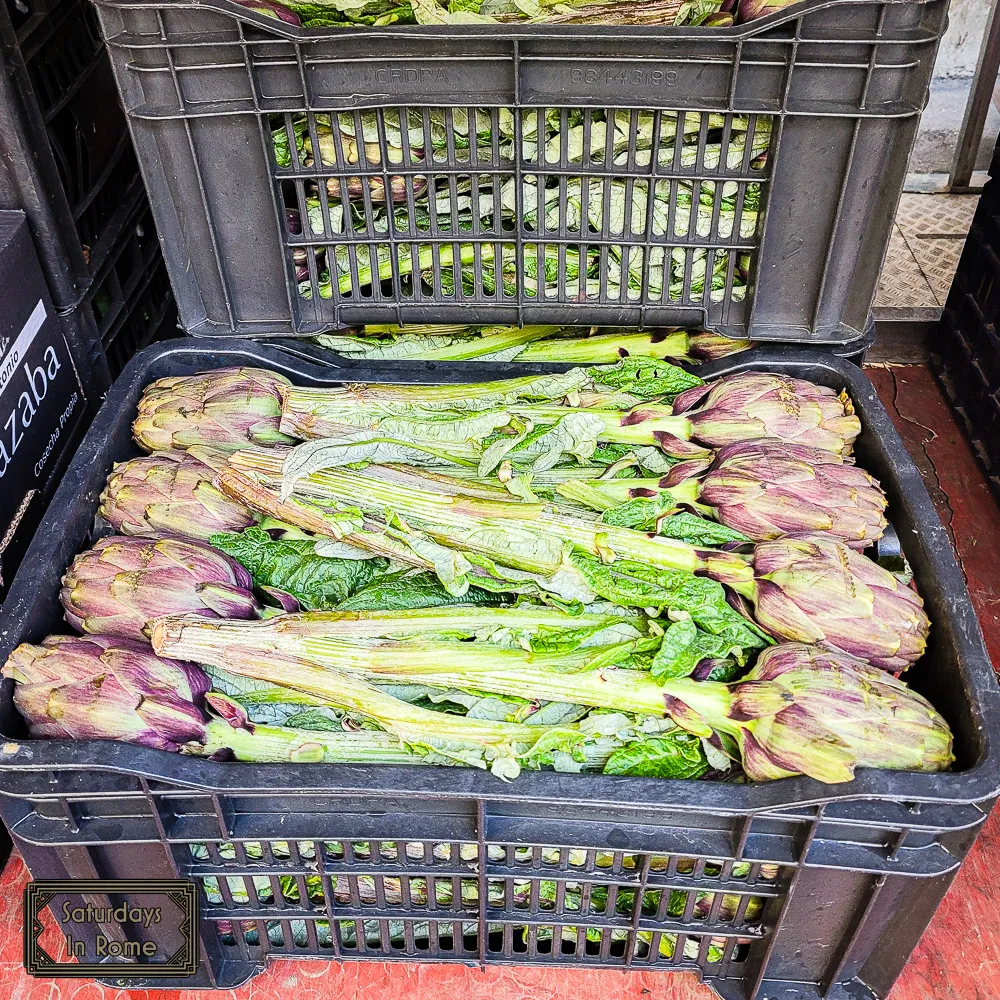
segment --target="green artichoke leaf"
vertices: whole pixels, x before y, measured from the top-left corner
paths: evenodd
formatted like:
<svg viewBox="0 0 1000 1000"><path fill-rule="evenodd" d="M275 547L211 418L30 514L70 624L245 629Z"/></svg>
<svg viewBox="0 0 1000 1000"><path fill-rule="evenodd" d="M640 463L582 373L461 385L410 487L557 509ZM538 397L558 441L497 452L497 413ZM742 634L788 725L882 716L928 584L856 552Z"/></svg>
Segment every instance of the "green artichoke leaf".
<svg viewBox="0 0 1000 1000"><path fill-rule="evenodd" d="M516 637L522 646L526 645L532 652L545 653L561 653L570 652L582 647L610 645L627 642L639 637L639 632L634 625L628 622L596 625L578 628L570 627L565 628L542 625L530 634Z"/></svg>
<svg viewBox="0 0 1000 1000"><path fill-rule="evenodd" d="M385 558L357 559L333 558L316 554L316 542L310 539L272 539L268 532L258 527L250 527L239 533L216 533L208 539L214 547L234 558L245 567L252 577L256 586L277 588L293 595L306 610L332 610L354 593L384 574L389 564Z"/></svg>
<svg viewBox="0 0 1000 1000"><path fill-rule="evenodd" d="M733 659L727 659L719 661L703 679L710 681L716 681L727 683L739 679L747 670L745 663L740 663Z"/></svg>
<svg viewBox="0 0 1000 1000"><path fill-rule="evenodd" d="M653 658L650 668L651 675L659 684L671 678L689 676L703 659L732 659L733 670L739 670L746 664L748 652L740 644L745 638L742 628L727 629L716 636L700 629L691 618L671 623L664 634L660 647Z"/></svg>
<svg viewBox="0 0 1000 1000"><path fill-rule="evenodd" d="M669 492L665 491L649 498L641 497L622 502L603 511L600 519L604 524L644 531L655 531L659 522L669 520L668 513L676 507L676 502ZM680 537L674 534L670 537Z"/></svg>
<svg viewBox="0 0 1000 1000"><path fill-rule="evenodd" d="M283 724L289 727L317 731L344 732L343 723L336 719L333 713L319 708L311 708L288 715Z"/></svg>
<svg viewBox="0 0 1000 1000"><path fill-rule="evenodd" d="M588 374L598 384L626 391L644 399L657 398L671 399L685 390L703 384L703 380L676 365L648 358L629 357L612 366L597 366L587 369Z"/></svg>
<svg viewBox="0 0 1000 1000"><path fill-rule="evenodd" d="M407 610L457 604L496 605L507 603L506 595L473 587L460 597L450 594L433 573L427 572L414 573L409 569L375 579L365 586L359 588L337 606L337 610L351 611L372 610Z"/></svg>
<svg viewBox="0 0 1000 1000"><path fill-rule="evenodd" d="M667 474L678 460L665 455L657 446L637 446L608 442L598 444L591 458L592 463L610 466L623 460L634 459L646 475L655 476Z"/></svg>
<svg viewBox="0 0 1000 1000"><path fill-rule="evenodd" d="M723 585L706 577L698 577L683 571L662 569L631 559L616 559L608 565L581 549L574 549L570 558L594 591L605 599L627 607L660 607L687 614L703 631L721 637L745 650L761 649L770 643L763 632L728 605Z"/></svg>
<svg viewBox="0 0 1000 1000"><path fill-rule="evenodd" d="M433 705L457 706L463 710L467 718L499 722L513 721L512 717L524 702L517 699L510 699L491 694L481 694L467 690L451 689L446 691L439 690L429 693L428 698Z"/></svg>
<svg viewBox="0 0 1000 1000"><path fill-rule="evenodd" d="M660 535L685 541L696 545L717 547L730 543L746 543L751 540L742 533L736 530L687 512L681 512L659 520L658 531ZM613 513L609 510L605 515ZM605 523L615 523L610 520Z"/></svg>
<svg viewBox="0 0 1000 1000"><path fill-rule="evenodd" d="M703 775L709 768L699 737L679 730L627 744L611 754L604 768L604 774L664 778L694 779Z"/></svg>
<svg viewBox="0 0 1000 1000"><path fill-rule="evenodd" d="M530 456L534 459L531 470L538 472L553 468L566 456L571 456L582 464L589 459L597 445L598 437L603 428L603 421L590 414L570 412L533 440L522 442L510 457L515 460Z"/></svg>
<svg viewBox="0 0 1000 1000"><path fill-rule="evenodd" d="M291 167L292 161L288 134L285 126L281 125L272 131L272 143L277 164L281 167L287 168ZM303 138L308 132L308 119L302 118L294 122L292 127L296 145L301 151ZM298 13L290 4L286 4L289 8Z"/></svg>

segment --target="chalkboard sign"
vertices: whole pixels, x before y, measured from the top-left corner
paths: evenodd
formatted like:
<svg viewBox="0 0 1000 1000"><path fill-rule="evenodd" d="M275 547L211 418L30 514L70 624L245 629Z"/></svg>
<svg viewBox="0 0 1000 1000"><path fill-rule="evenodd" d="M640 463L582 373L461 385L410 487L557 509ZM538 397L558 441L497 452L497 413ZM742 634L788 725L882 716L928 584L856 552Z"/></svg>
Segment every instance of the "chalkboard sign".
<svg viewBox="0 0 1000 1000"><path fill-rule="evenodd" d="M0 594L4 593L40 519L88 413L87 401L67 343L62 319L54 311L23 213L0 211Z"/></svg>

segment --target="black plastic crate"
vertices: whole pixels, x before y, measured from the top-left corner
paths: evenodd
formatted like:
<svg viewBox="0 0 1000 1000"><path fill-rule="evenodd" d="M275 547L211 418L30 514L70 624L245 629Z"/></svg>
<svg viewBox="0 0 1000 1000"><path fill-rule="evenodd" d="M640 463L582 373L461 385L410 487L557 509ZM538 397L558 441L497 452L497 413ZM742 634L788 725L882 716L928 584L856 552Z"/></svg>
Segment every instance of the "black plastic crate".
<svg viewBox="0 0 1000 1000"><path fill-rule="evenodd" d="M161 234L184 329L195 335L296 335L369 322L502 322L704 327L760 340L847 342L863 335L946 11L946 0L806 0L750 24L727 29L538 25L300 29L222 0L95 0ZM330 147L319 165L291 150L280 164L271 143L274 129L289 135L304 127L314 148ZM451 196L426 219L419 210L428 184ZM688 199L712 207L704 226L684 206ZM469 225L457 218L463 198L468 198ZM338 271L325 298L323 272ZM379 261L378 281L364 272Z"/></svg>
<svg viewBox="0 0 1000 1000"><path fill-rule="evenodd" d="M55 304L86 343L93 398L96 402L133 352L173 327L172 300L143 183L94 8L85 0L9 0L0 12L0 207L22 209L28 216Z"/></svg>
<svg viewBox="0 0 1000 1000"><path fill-rule="evenodd" d="M956 734L957 771L943 775L862 770L851 784L828 786L805 777L745 786L530 771L509 785L475 769L223 764L115 743L26 741L7 680L0 692L0 811L34 877L181 877L196 880L200 894L202 962L198 977L184 981L137 980L133 986L234 986L282 956L677 969L695 972L729 1000L884 997L964 858L1000 789L1000 696L960 571L924 486L866 376L847 360L777 347L756 350L704 368L710 375L753 368L780 371L849 390L864 424L857 457L886 486L892 517L933 622L930 646L910 678L943 712ZM178 340L150 347L129 362L66 475L5 605L0 657L17 644L65 629L57 597L62 569L92 536L97 498L112 463L136 454L129 428L142 388L155 378L239 364L269 367L305 384L336 385L339 373L245 341ZM528 365L412 364L404 371L350 369L350 381L441 382L524 374ZM125 936L141 940L140 929L124 926Z"/></svg>
<svg viewBox="0 0 1000 1000"><path fill-rule="evenodd" d="M126 363L136 352L162 336L176 336L176 311L151 212L143 198L129 218L118 242L106 259L82 308L94 319L112 378L117 377Z"/></svg>
<svg viewBox="0 0 1000 1000"><path fill-rule="evenodd" d="M101 241L122 217L122 213L141 195L142 185L124 117L115 98L114 80L92 6L78 0L32 0L31 21L18 32L18 43L37 106L46 127L60 177L85 254L99 261Z"/></svg>
<svg viewBox="0 0 1000 1000"><path fill-rule="evenodd" d="M87 387L95 404L135 351L174 329L175 311L151 213L94 8L85 0L8 0L0 18L0 206L16 206L27 213L56 306L86 345L91 380Z"/></svg>
<svg viewBox="0 0 1000 1000"><path fill-rule="evenodd" d="M24 12L11 0L0 11L0 208L26 211L56 306L66 312L79 305L119 239L130 215L145 196L127 126L117 100L113 77L92 7L83 0L23 0Z"/></svg>
<svg viewBox="0 0 1000 1000"><path fill-rule="evenodd" d="M146 281L138 286L132 301L116 323L109 328L104 340L104 348L109 368L113 376L117 377L130 359L142 348L155 342L178 337L176 311L164 262L159 258L151 269Z"/></svg>
<svg viewBox="0 0 1000 1000"><path fill-rule="evenodd" d="M996 325L1000 314L1000 145L998 141L988 180L975 213L932 347L932 364L982 464L995 495L1000 499L1000 334Z"/></svg>

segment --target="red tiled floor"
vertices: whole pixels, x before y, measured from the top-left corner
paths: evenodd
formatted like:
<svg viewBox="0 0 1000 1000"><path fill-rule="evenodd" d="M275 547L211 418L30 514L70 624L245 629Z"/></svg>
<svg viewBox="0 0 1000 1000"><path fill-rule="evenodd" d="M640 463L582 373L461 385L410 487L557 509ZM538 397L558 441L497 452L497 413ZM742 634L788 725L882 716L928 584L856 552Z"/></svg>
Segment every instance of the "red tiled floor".
<svg viewBox="0 0 1000 1000"><path fill-rule="evenodd" d="M991 492L969 445L930 372L922 365L871 366L866 370L922 474L942 521L952 536L993 665L1000 668L1000 516Z"/></svg>
<svg viewBox="0 0 1000 1000"><path fill-rule="evenodd" d="M21 893L28 876L19 858L13 857L0 878L0 1000L274 1000L561 1000L710 1000L716 995L690 975L612 971L493 967L485 971L454 966L389 963L280 961L239 990L183 992L115 989L79 980L34 980L21 967ZM952 533L994 664L1000 663L1000 516L971 452L928 370L915 366L869 368L869 374L924 475L943 521ZM1000 881L995 874L1000 864L1000 812L993 814L891 994L889 1000L996 1000L1000 995Z"/></svg>

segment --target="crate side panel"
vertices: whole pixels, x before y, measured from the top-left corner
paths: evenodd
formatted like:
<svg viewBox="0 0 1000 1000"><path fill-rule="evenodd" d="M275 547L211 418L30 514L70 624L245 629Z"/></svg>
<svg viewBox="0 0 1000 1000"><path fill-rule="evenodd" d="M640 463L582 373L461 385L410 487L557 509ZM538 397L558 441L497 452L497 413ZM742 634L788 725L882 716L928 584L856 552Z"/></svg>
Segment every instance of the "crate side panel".
<svg viewBox="0 0 1000 1000"><path fill-rule="evenodd" d="M710 325L728 333L783 340L849 342L863 332L902 174L884 166L906 158L942 23L944 4L934 0L901 13L885 2L806 5L776 25L745 28L741 34L608 31L602 37L571 27L560 37L535 27L478 34L339 31L336 45L319 36L295 39L249 13L237 16L164 4L136 9L101 7L127 106L158 150L141 156L158 198L172 202L178 223L167 225L170 206L159 206L161 230L188 235L187 247L170 251L184 326L196 332L309 333L346 321L431 320L435 306L450 319ZM446 110L462 104L493 114L493 134L471 139L449 120L439 141L425 119L423 133L447 155L419 164L394 150L391 121L410 111ZM266 167L275 115L295 117L286 127L335 151L333 170L309 178L292 163L289 175ZM643 155L634 129L617 132L617 117L676 121L710 112L666 161ZM730 146L739 116L768 118L776 141L742 160L703 161L705 146ZM589 143L586 111L600 109L612 154L600 162L566 160L578 129ZM750 192L749 167L776 174L772 191ZM724 233L719 221L741 223L751 202L757 225L745 233ZM311 218L320 228L289 234L286 209ZM512 147L504 166L476 155L499 142ZM544 143L526 133L545 107ZM197 156L165 148L183 139L197 144ZM512 136L499 136L498 111L513 123ZM692 176L678 192L674 174L682 164ZM243 178L234 178L233 151L248 167ZM178 135L176 121L185 120L192 134ZM374 134L357 140L370 116ZM208 123L225 118L229 135ZM425 231L412 232L426 214Z"/></svg>

